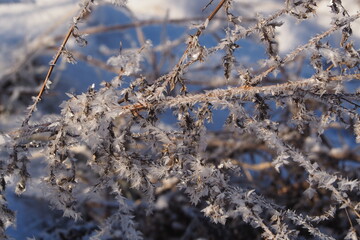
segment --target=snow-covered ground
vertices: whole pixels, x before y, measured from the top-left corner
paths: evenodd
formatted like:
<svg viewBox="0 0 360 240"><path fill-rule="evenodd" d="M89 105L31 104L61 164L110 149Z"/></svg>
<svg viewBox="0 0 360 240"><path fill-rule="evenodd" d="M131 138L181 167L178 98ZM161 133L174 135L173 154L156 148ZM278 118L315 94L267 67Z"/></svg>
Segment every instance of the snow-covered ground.
<svg viewBox="0 0 360 240"><path fill-rule="evenodd" d="M78 10L78 0L60 0L56 1L48 0L34 0L32 1L6 1L0 5L0 35L1 39L0 48L0 76L18 61L19 57L31 49L31 44L36 39L42 37L48 40L49 35L62 33ZM163 18L167 16L172 19L176 19L187 18L202 15L201 10L209 1L207 0L184 0L180 1L176 0L129 0L127 5L135 15L137 19L146 19ZM306 40L320 29L324 29L330 25L332 15L330 14L328 1L320 1L316 17L310 23L306 20L306 24L298 23L294 25L292 21L285 21L285 25L279 29L280 49L283 52L289 51ZM253 16L254 11L265 15L273 12L281 7L283 1L274 0L268 1L258 0L254 1L250 4L244 0L237 0L234 7L244 14L244 17L249 16ZM343 4L350 14L354 14L357 8L353 5L360 5L360 1L344 1ZM353 29L360 29L360 23L353 24ZM354 31L355 36L360 37L360 31Z"/></svg>
<svg viewBox="0 0 360 240"><path fill-rule="evenodd" d="M31 56L35 52L43 51L42 46L55 45L53 36L61 36L70 24L73 16L77 13L79 0L60 0L56 1L48 0L34 0L32 1L4 1L0 5L0 77L12 72ZM206 0L192 1L194 0L184 0L180 1L176 0L129 0L127 5L138 20L151 19L180 19L203 16L209 13L210 9L205 10L205 12L200 11L210 1ZM328 1L320 1L319 8L316 15L311 21L297 22L293 19L284 19L284 25L278 29L279 41L279 51L284 54L304 43L312 36L321 31L326 29L331 21L331 16ZM250 4L244 0L234 1L234 9L242 13L244 17L253 17L255 12L261 13L264 16L271 14L281 7L283 1L274 0L268 1L258 0ZM124 19L119 12L111 10L110 8L104 8L101 12L97 13L96 20L91 24L112 24L111 21L115 22L120 19ZM354 4L359 5L360 1L344 1L344 6L348 9L350 14L354 14L357 8L352 7ZM148 39L157 38L159 33L155 32L146 35ZM360 23L358 21L352 25L353 29L360 29ZM353 31L356 37L360 38L360 31ZM93 45L86 47L89 49L99 42L93 42ZM106 47L107 41L100 43ZM115 40L119 43L120 39ZM80 87L75 85L74 88ZM213 5L217 4L213 1Z"/></svg>

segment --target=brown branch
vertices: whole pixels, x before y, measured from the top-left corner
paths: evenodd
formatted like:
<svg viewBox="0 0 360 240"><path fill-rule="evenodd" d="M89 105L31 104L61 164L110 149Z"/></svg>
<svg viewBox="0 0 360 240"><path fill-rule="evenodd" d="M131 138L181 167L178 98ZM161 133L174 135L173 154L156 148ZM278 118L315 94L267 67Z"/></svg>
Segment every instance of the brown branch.
<svg viewBox="0 0 360 240"><path fill-rule="evenodd" d="M249 95L257 93L262 93L266 94L275 95L282 93L280 92L293 91L303 88L306 88L317 82L317 79L310 78L294 82L289 82L280 84L264 86L245 86L235 87L227 89L217 89L203 93L196 94L183 96L181 95L174 97L169 97L164 101L160 102L157 107L170 108L173 106L177 106L180 104L187 104L199 102L219 102L219 100L230 96L241 95ZM130 113L136 111L141 111L155 106L153 104L143 103L137 103L121 106L120 107L121 115L123 114ZM348 74L350 75L336 76L330 77L328 81L344 81L354 79L360 79L360 74Z"/></svg>
<svg viewBox="0 0 360 240"><path fill-rule="evenodd" d="M255 171L262 171L270 168L274 168L274 167L271 162L264 162L256 164L249 164L244 162L240 162L236 160L232 160L231 163L235 165L238 165L243 168Z"/></svg>
<svg viewBox="0 0 360 240"><path fill-rule="evenodd" d="M169 97L166 102L163 103L164 105L169 106L181 104L195 103L196 102L219 101L219 99L229 96L238 95L242 95L244 94L249 95L257 93L262 93L274 95L284 91L295 90L300 88L304 88L308 87L317 82L317 79L310 78L294 82L289 82L281 84L272 85L264 86L245 86L235 87L227 89L217 89L204 93L192 95L172 97ZM351 75L335 76L329 78L330 81L342 81L354 79L360 79L360 74L349 74Z"/></svg>
<svg viewBox="0 0 360 240"><path fill-rule="evenodd" d="M208 17L208 20L211 21L217 13L225 3L227 0L222 0L213 11Z"/></svg>
<svg viewBox="0 0 360 240"><path fill-rule="evenodd" d="M263 72L252 79L252 84L255 85L262 81L262 79L279 67L283 65L293 61L295 58L297 56L302 52L307 49L311 46L313 46L322 39L328 36L342 27L347 24L354 21L360 17L360 13L357 13L341 24L336 25L331 28L323 33L319 34L312 38L305 44L297 48L289 54L271 66Z"/></svg>
<svg viewBox="0 0 360 240"><path fill-rule="evenodd" d="M207 18L208 21L210 22L221 8L227 0L222 0L213 11ZM190 47L190 43L187 47L187 48L182 56L179 61L177 65L178 66L180 66L182 62L183 62ZM196 33L195 36L198 37L200 36L203 30L202 28L199 28Z"/></svg>
<svg viewBox="0 0 360 240"><path fill-rule="evenodd" d="M89 6L90 2L86 2L88 3L81 9L79 13L76 17L74 22L69 29L63 40L61 45L58 50L55 56L51 62L46 76L41 87L39 92L35 99L33 104L30 106L29 111L24 121L23 121L21 126L23 127L27 125L32 115L32 114L35 110L37 105L40 101L42 96L45 91L50 78L55 66L65 47L70 37L73 33L76 27L76 22L82 18L84 13Z"/></svg>
<svg viewBox="0 0 360 240"><path fill-rule="evenodd" d="M170 75L164 83L166 85L175 78L176 75L180 72L181 66L184 62L191 47L191 43L188 43L188 44L183 54L180 58L178 62L175 66L173 70L171 71ZM221 0L221 1L209 16L206 18L208 22L210 22L221 8L224 5L227 0ZM204 29L203 27L200 27L195 34L194 37L199 37L202 33ZM186 68L187 67L192 64L199 60L197 59L196 59L187 64ZM169 88L171 88L171 90L174 88L175 84ZM162 79L164 78L159 78Z"/></svg>

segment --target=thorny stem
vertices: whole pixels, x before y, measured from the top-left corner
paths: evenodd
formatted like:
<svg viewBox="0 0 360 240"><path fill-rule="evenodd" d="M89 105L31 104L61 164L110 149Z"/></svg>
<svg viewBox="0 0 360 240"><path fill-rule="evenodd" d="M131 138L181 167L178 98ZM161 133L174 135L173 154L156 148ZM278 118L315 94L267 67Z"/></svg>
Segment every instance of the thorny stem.
<svg viewBox="0 0 360 240"><path fill-rule="evenodd" d="M54 68L66 45L68 40L72 34L76 27L76 22L80 19L83 14L83 10L89 6L89 1L83 8L80 12L75 21L69 29L63 41L54 58L51 62L46 76L44 80L40 90L38 94L26 117L21 126L22 127L27 126L32 114L36 108L36 106L40 101L42 96L45 91L48 82L50 78ZM146 106L139 104L135 104L133 105L123 106L124 109L128 109L132 112L141 110L146 109ZM211 21L227 0L222 0L213 11L207 18L208 21ZM184 61L186 54L190 47L189 44L181 58L176 66L179 68L181 64ZM195 35L197 37L201 35L203 29L199 29Z"/></svg>
<svg viewBox="0 0 360 240"><path fill-rule="evenodd" d="M273 95L277 94L273 91L274 85L267 86L246 86L234 87L229 89L219 90L219 89L205 93L196 94L194 95L170 97L165 101L158 104L164 107L169 107L177 105L180 103L185 104L196 102L211 102L212 97L216 101L224 97L228 96L232 96L238 94L247 94L256 93L263 92L261 93L273 92ZM277 92L285 91L291 89L293 90L305 87L318 80L311 78L299 81L293 82L289 82L275 85L277 89ZM154 108L154 104L136 103L128 105L120 106L121 111L121 115L128 113L131 113L147 109ZM328 81L343 81L351 79L360 79L360 74L352 74L348 75L330 77Z"/></svg>
<svg viewBox="0 0 360 240"><path fill-rule="evenodd" d="M179 104L187 104L195 102L212 102L211 100L217 101L227 96L231 96L239 94L243 94L260 93L258 92L267 93L272 92L273 96L277 94L273 91L274 85L268 86L246 86L234 87L229 89L219 90L219 89L205 93L202 93L193 95L170 97L165 101L158 103L158 107L169 107L174 106ZM293 82L289 82L275 85L277 89L277 92L282 92L288 90L295 90L300 88L305 87L318 80L311 78L299 81ZM155 104L139 103L132 104L126 105L118 107L122 110L120 115L124 115L129 113L133 113L147 109L153 108ZM360 74L352 74L348 75L330 77L328 81L343 81L351 79L360 79Z"/></svg>
<svg viewBox="0 0 360 240"><path fill-rule="evenodd" d="M32 115L32 114L35 110L37 105L45 91L50 78L55 66L65 47L70 37L73 33L76 27L77 23L77 21L81 19L84 13L90 4L90 2L87 2L80 11L74 22L69 29L62 42L55 56L51 62L46 76L41 87L39 92L35 99L33 104L31 105L28 113L25 119L22 123L21 127L28 125L28 123Z"/></svg>
<svg viewBox="0 0 360 240"><path fill-rule="evenodd" d="M28 113L25 119L22 123L21 127L28 125L28 123L32 115L32 114L35 110L37 105L45 91L47 87L47 85L51 76L55 66L65 47L70 37L73 33L76 27L76 22L82 17L84 9L88 7L90 3L88 2L81 10L79 14L76 18L76 20L69 29L63 40L63 41L56 54L54 58L51 62L46 76L41 87L39 92L35 99L33 104L31 105ZM227 0L222 0L217 6L211 14L207 17L208 21L212 20L216 14ZM179 68L182 62L184 61L186 54L190 47L190 45L189 44L183 55L176 66ZM197 37L201 35L203 29L199 29L195 35L197 36Z"/></svg>
<svg viewBox="0 0 360 240"><path fill-rule="evenodd" d="M191 44L188 44L186 49L176 65L174 70L172 71L177 73L180 69L187 55L187 54L191 47ZM209 21L210 22L215 16L221 8L228 0L222 0L216 7L211 14L207 17L207 21ZM202 34L203 28L199 28L194 36L197 37L198 37ZM169 80L165 82L166 85Z"/></svg>
<svg viewBox="0 0 360 240"><path fill-rule="evenodd" d="M207 18L208 21L211 21L227 0L222 0L213 11ZM190 47L190 43L187 47L187 48L182 56L179 61L177 65L179 67L184 60L188 51ZM199 28L196 33L195 36L198 37L200 36L203 30L204 29Z"/></svg>
<svg viewBox="0 0 360 240"><path fill-rule="evenodd" d="M255 85L261 82L263 78L278 68L278 67L290 62L294 60L295 57L305 50L311 46L312 46L318 42L322 39L328 36L345 25L359 18L360 17L360 13L357 13L349 19L341 24L336 25L330 29L316 36L309 40L309 42L299 47L289 54L284 58L268 68L268 69L263 72L252 79L252 85Z"/></svg>
<svg viewBox="0 0 360 240"><path fill-rule="evenodd" d="M269 93L276 86L278 92L285 91L291 89L299 89L307 86L317 80L313 78L309 78L298 81L288 82L274 85L262 86L243 86L230 88L228 89L208 91L207 93L201 93L193 95L182 96L170 97L166 101L158 104L164 107L170 107L178 104L176 103L187 104L193 102L203 102L207 101L211 102L211 99L214 98L217 100L227 96L230 96L238 94L265 93ZM122 110L120 115L141 111L147 109L153 108L155 104L137 103L126 105L118 107ZM348 74L350 75L336 76L331 77L327 80L332 81L343 81L347 80L356 79L360 80L360 74ZM21 130L17 130L7 133L11 136L18 136ZM45 123L35 128L45 127L50 124ZM342 100L350 102L345 99ZM275 92L272 94L275 95Z"/></svg>
<svg viewBox="0 0 360 240"><path fill-rule="evenodd" d="M184 96L179 96L170 98L166 101L165 105L170 106L175 105L180 103L185 104L193 102L197 102L208 101L212 98L216 98L216 100L220 99L224 97L239 94L264 93L274 92L273 95L277 92L284 91L288 89L293 89L293 90L304 87L308 86L316 81L313 77L309 79L305 79L300 81L290 82L274 85L264 86L243 86L220 90L218 89L204 93L192 95ZM360 79L360 74L352 74L348 75L330 77L328 81L342 81L352 79ZM139 104L134 104L133 107L138 107ZM275 85L277 90L273 90ZM140 106L144 107L143 105Z"/></svg>
<svg viewBox="0 0 360 240"><path fill-rule="evenodd" d="M168 96L164 99L156 98L156 94L154 98L134 98L138 100L130 99L131 103L126 105L124 102L117 102L120 104L107 109L114 110L114 114L110 117L115 117L134 114L134 120L142 119L137 123L144 124L144 129L149 126L151 137L153 136L152 130L154 129L162 133L162 131L147 123L147 119L143 118L138 112L142 111L172 108L176 110L179 105L188 105L189 109L194 104L205 103L209 105L212 103L235 108L243 104L242 102L245 101L252 100L253 96L257 94L263 95L266 97L278 97L291 96L291 94L297 91L306 93L304 95L300 94L295 97L304 96L307 94L312 95L310 99L318 100L320 104L328 99L333 100L340 100L338 101L330 101L326 104L330 104L334 103L335 107L328 111L337 111L336 107L342 107L342 100L350 103L357 107L360 106L342 97L346 95L342 93L327 93L327 90L321 85L334 81L344 81L354 79L360 79L360 73L354 74L332 76L330 73L331 67L327 68L325 72L330 74L324 77L319 80L315 75L307 79L301 79L294 81L281 84L275 84L268 86L257 85L265 77L270 73L286 64L292 62L296 56L300 55L305 50L316 46L317 42L329 35L346 24L354 20L360 16L359 14L340 22L325 32L314 37L307 43L297 48L288 55L281 59L277 59L277 62L273 63L257 75L249 85L233 87L226 89L217 89L210 91L201 93L177 96ZM252 120L243 127L249 129L248 133L255 133L255 135L260 135L264 134L267 136L261 137L257 137L256 139L261 140L268 146L275 144L272 151L282 154L289 152L290 156L294 156L293 160L301 165L312 176L308 178L310 184L312 180L320 188L324 188L332 191L333 195L338 197L338 202L346 205L345 211L350 223L352 230L353 227L347 208L353 211L356 217L360 217L358 210L346 196L342 194L346 190L337 190L331 183L327 184L322 182L322 178L316 179L316 173L320 178L322 173L327 174L324 176L332 176L320 170L308 159L300 153L295 150L283 140L278 132L271 129L272 125L267 123L261 119L262 123L255 118L251 120L251 115L247 115L247 113L238 113L246 116L243 118L247 121ZM31 106L29 114L23 123L22 128L18 130L15 138L19 136L26 137L39 132L52 131L53 133L57 133L56 140L51 142L49 146L51 146L50 155L55 153L58 151L58 147L67 144L62 138L67 134L72 134L72 137L78 137L81 139L86 139L80 134L76 136L72 133L68 133L65 122L61 122L57 124L49 123L43 124L36 126L29 126L28 122L36 106L48 85L53 70L59 58L64 50L68 40L77 28L76 23L78 19L82 18L82 14L85 12L86 6L85 7L66 34L59 49L51 62L49 69L40 91L37 96L35 103ZM238 215L246 214L245 217L247 218L251 217L256 225L261 227L267 237L273 239L282 237L277 232L283 233L282 230L278 230L276 225L270 225L273 223L261 218L262 214L258 209L259 207L263 208L261 204L253 207L251 202L244 198L246 201L241 202L251 214L239 211ZM113 123L114 119L105 117L104 121L110 121L107 126L108 134L104 135L108 139L108 143L105 141L95 146L104 148L104 155L108 157L104 160L108 163L101 165L97 165L100 167L105 167L105 173L111 172L118 175L118 169L110 166L113 161L115 161L116 157L114 153L113 140L117 137L114 132L115 125ZM134 160L134 170L137 167L136 162L140 162L138 166L141 167L139 175L140 182L144 179L148 181L148 176L144 174L146 170L147 163L138 160L138 156L134 157L127 157L128 154L133 152L122 149L123 146L119 144L121 150L116 153L122 156L124 155L125 160L120 159L118 162L128 164L132 160ZM20 175L24 181L19 183L26 183L27 175L26 168L27 158L18 158L17 153L17 147L19 150L21 146L17 140L13 149L14 151L13 157L15 165L18 163L22 165ZM193 63L199 60L199 58L188 61L186 59L187 54L192 50L191 44L188 44L187 48L177 64L173 69L173 71L179 71L186 68ZM288 211L288 218L294 221L295 225L303 226L304 228L315 232L314 236L316 235L321 237L323 234L312 227L308 222L301 219L301 215L295 215L291 216L292 212ZM177 143L178 135L168 136L165 131L164 137L159 133L159 138L165 138L166 141L160 140L164 142L160 144L161 148L156 148L156 150L168 151L172 153L171 151L177 151L181 148L173 148L176 150L168 150L167 145L167 141L169 141L171 145ZM238 162L242 169L243 168L246 174L247 169L254 170L259 170L270 167L274 167L273 164L275 161L271 162L266 162L254 165ZM196 168L189 170L190 173L182 173L174 176L180 179L190 179L189 183L195 179ZM230 0L222 0L217 6L215 10L207 17L207 23L212 19L223 5L225 4ZM231 193L235 193L235 191L220 182L214 181L221 189L220 191L225 190L226 194ZM225 207L220 204L228 204L226 199L225 203L219 203L223 200L219 196L218 200L211 203L223 211L227 211ZM204 25L199 28L193 37L199 37L205 29ZM56 166L50 163L51 175L55 180L55 174L52 173L56 171ZM205 136L195 130L191 130L190 135L195 133L200 135L199 142L203 141L202 137ZM71 177L71 178L75 179L75 166L72 161ZM205 179L199 178L198 184L211 185ZM268 20L260 20L256 28L260 29ZM132 137L135 141L145 139L134 133ZM97 151L92 152L99 162L102 161L98 155L102 154L96 150ZM85 121L82 121L74 119L73 124L82 123L89 124ZM59 160L63 161L65 155L59 151ZM248 30L243 33L246 33L238 36L246 36L252 32ZM179 142L184 146L188 146L187 142L180 140ZM101 176L100 180L102 181L106 180L109 176ZM197 118L201 121L204 121L203 117L198 114ZM91 107L86 107L83 113L88 112ZM88 61L100 65L100 63L95 60ZM125 177L130 176L131 170L129 170L129 173L125 173ZM213 198L212 193L205 195L210 198ZM280 16L284 10L273 16ZM280 194L283 194L284 188L280 188ZM201 152L199 151L200 147L195 147L196 152ZM31 147L31 141L29 145L22 148L27 148ZM319 89L325 91L325 93L319 93ZM230 195L225 195L227 199L231 199ZM239 127L238 129L238 133L243 134ZM71 110L71 102L68 106L70 112ZM179 154L185 154L186 152L179 151ZM188 154L195 157L195 154L191 153L187 153ZM99 103L94 100L94 106ZM248 173L249 179L251 179L252 175ZM270 211L274 211L276 208L270 208ZM234 200L235 206L242 206L241 204L237 205ZM135 182L130 178L126 180ZM353 95L358 97L358 92ZM109 157L112 162L107 162ZM342 177L337 179L342 182ZM87 97L87 101L91 101L91 99ZM136 154L139 149L136 147ZM140 49L138 53L139 53L144 49ZM239 100L236 104L234 100ZM255 149L260 149L257 145ZM89 165L93 163L89 160ZM116 187L116 191L121 188ZM68 197L73 197L70 193ZM235 117L239 116L236 112ZM208 167L207 171L212 170ZM250 197L251 190L249 194L247 197ZM184 127L183 130L189 130ZM223 215L222 217L227 217L229 216ZM254 201L257 204L262 202L258 202ZM326 94L330 95L326 98ZM89 116L93 118L93 114ZM330 145L329 149L333 149ZM193 159L190 158L189 163ZM213 173L217 173L215 169ZM176 182L174 186L178 186ZM256 198L248 198L251 200ZM236 213L233 217L237 217ZM49 136L54 138L54 135ZM344 109L348 110L347 108L343 107ZM126 133L133 133L130 131ZM284 224L285 228L288 226ZM175 140L171 139L172 136ZM354 115L358 115L356 112ZM188 125L186 128L190 128ZM123 130L121 127L119 130ZM69 192L65 192L67 195ZM329 237L328 239L333 239Z"/></svg>

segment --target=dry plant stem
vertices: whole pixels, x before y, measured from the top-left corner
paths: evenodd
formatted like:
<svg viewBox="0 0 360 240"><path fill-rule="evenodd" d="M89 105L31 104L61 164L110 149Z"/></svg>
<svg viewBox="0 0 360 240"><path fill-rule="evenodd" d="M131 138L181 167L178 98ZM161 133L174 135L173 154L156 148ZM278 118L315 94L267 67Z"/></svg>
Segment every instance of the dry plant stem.
<svg viewBox="0 0 360 240"><path fill-rule="evenodd" d="M241 166L242 167L246 169L248 169L256 171L262 171L270 168L274 168L274 167L271 162L264 162L256 164L249 164L244 162L240 162L236 160L231 160L232 164Z"/></svg>
<svg viewBox="0 0 360 240"><path fill-rule="evenodd" d="M223 5L227 0L222 0L217 6L212 13L208 16L208 20L211 21Z"/></svg>
<svg viewBox="0 0 360 240"><path fill-rule="evenodd" d="M207 6L203 7L202 11L204 11L212 4L213 0L209 0L211 1L207 4L205 5Z"/></svg>
<svg viewBox="0 0 360 240"><path fill-rule="evenodd" d="M46 87L53 71L56 64L64 49L66 45L68 40L72 34L76 26L75 22L70 28L67 33L63 41L54 58L51 62L46 76L39 92L35 99L34 103L32 104L28 113L25 119L22 124L22 128L23 127L29 124L28 123L37 105L46 89ZM215 9L207 18L209 21L213 19L216 14L227 0L222 0L217 6ZM177 65L179 67L185 58L187 52L190 46L188 46L183 55L179 61ZM203 30L199 29L196 34L197 37L201 35L202 31ZM80 11L79 15L75 18L78 20L80 19L82 15L82 11Z"/></svg>
<svg viewBox="0 0 360 240"><path fill-rule="evenodd" d="M347 143L349 135L343 136L343 129L350 126L349 133L353 131L360 143L359 93L347 90L347 81L360 79L357 67L359 61L354 45L335 47L319 44L360 16L343 17L337 12L338 20L325 30L306 40L303 45L295 48L285 56L280 56L270 46L266 51L265 67L258 63L256 70L239 64L238 54L231 56L232 44L253 34L268 46L273 40L272 33L267 38L267 32L276 29L279 15L293 15L299 19L311 15L313 1L285 1L286 9L281 9L267 18L257 17L257 24L245 28L235 10L230 12L227 5L231 0L218 0L212 12L200 26L195 29L185 43L183 56L170 58L176 62L166 63L167 74L157 78L149 60L146 73L139 67L143 56L150 53L146 47L137 50L131 49L128 60L119 59L120 66L124 66L118 77L109 82L105 82L100 89L90 88L85 94L73 95L61 105L61 116L44 119L42 124L27 123L16 132L8 134L15 139L12 153L6 149L6 159L0 165L0 186L3 176L17 174L21 178L17 185L16 192L24 192L29 174L26 168L31 159L29 149L44 149L44 160L47 164L46 177L43 182L53 193L49 195L49 200L67 215L77 219L87 208L98 207L81 200L89 194L100 192L99 199L103 206L113 206L112 210L105 209L109 221L115 228L101 229L103 235L117 231L120 238L142 240L131 218L144 208L133 207L132 203L139 198L126 193L130 186L140 194L139 200L148 206L155 205L158 195L166 189L180 188L196 212L201 212L216 224L239 219L239 227L245 222L258 230L264 239L288 239L307 238L310 234L315 238L333 240L344 235L344 231L333 231L324 221L346 217L340 211L344 207L349 221L360 217L357 193L360 188L358 179L348 180L348 176L356 176L356 169L349 169L341 164L349 161L352 152L356 154ZM231 74L209 76L211 71L204 77L185 74L188 67L205 59L210 55L223 50L230 50L218 66L228 68L227 63L234 63ZM198 41L209 29L208 24L217 14L222 6L229 19L224 21L230 26L224 38L219 37L215 47L209 50ZM206 81L241 80L237 85L221 87L207 91L191 88L186 92L187 78ZM220 129L205 124L221 115L227 117ZM61 53L66 53L65 39L48 72L47 82ZM325 131L332 128L340 130L336 138L341 144L333 143ZM303 78L302 70L308 63L311 54L312 77ZM163 115L171 113L177 116L175 123L170 126L163 122ZM131 74L129 86L119 89L124 72ZM88 185L90 190L81 195L71 190ZM158 45L159 52L165 52L175 41ZM270 79L268 74L279 69L282 77ZM327 61L331 61L338 71L325 68ZM359 228L350 222L351 228L348 233L354 233ZM182 86L181 91L172 91L179 82ZM72 35L77 37L76 19ZM103 215L94 215L94 219L100 222ZM186 226L186 231L193 230L196 225ZM83 58L90 63L101 65L101 63ZM142 34L139 30L139 42L144 42ZM127 237L129 228L135 237ZM73 151L73 147L80 147L84 150ZM176 200L177 195L172 195L169 201ZM198 236L186 235L192 240ZM333 1L335 10L340 7ZM77 159L86 164L77 164ZM283 175L283 168L288 174ZM298 61L303 57L305 62ZM305 191L304 198L300 194Z"/></svg>
<svg viewBox="0 0 360 240"><path fill-rule="evenodd" d="M352 22L360 17L360 13L358 13L353 16L347 21L341 24L337 25L336 25L330 29L316 36L309 40L309 42L299 47L293 51L284 58L278 62L271 66L266 70L252 79L252 84L256 85L262 81L262 79L275 70L279 68L278 67L290 62L294 60L296 56L297 56L302 52L312 46L318 42L322 39L328 36L342 27L351 22Z"/></svg>
<svg viewBox="0 0 360 240"><path fill-rule="evenodd" d="M276 87L276 92L274 89L274 85L264 86L246 86L234 87L229 89L217 90L210 91L206 93L191 95L184 96L180 95L175 97L168 97L166 101L163 101L156 106L158 108L164 108L162 109L170 108L173 106L177 106L180 104L190 104L196 102L219 102L219 100L224 98L229 97L236 95L249 95L258 93L262 93L272 95L276 95L282 92L291 91L295 91L299 89L305 89L313 84L317 83L318 80L311 78L306 79L294 82L289 82L275 85ZM153 104L140 103L135 103L129 105L119 106L120 113L119 116L123 116L127 114L138 114L138 112L147 109L153 108L155 106ZM336 76L329 78L329 81L344 81L354 79L360 79L360 74L349 74L351 75ZM16 134L17 130L12 134Z"/></svg>
<svg viewBox="0 0 360 240"><path fill-rule="evenodd" d="M65 37L63 42L60 47L55 57L51 62L46 76L44 80L40 90L35 100L33 105L31 107L26 118L25 119L22 124L22 127L28 124L28 122L30 119L36 107L37 103L41 100L41 96L42 96L46 88L46 86L49 80L53 70L65 46L74 29L75 25L73 25L69 30Z"/></svg>
<svg viewBox="0 0 360 240"><path fill-rule="evenodd" d="M232 96L234 95L262 93L272 95L276 95L276 93L273 89L275 85L271 85L267 86L248 86L234 87L229 89L208 91L207 93L203 93L191 95L184 96L168 97L167 100L161 103L156 107L170 108L179 104L188 104L194 102L212 102L211 98L216 102L221 99L227 96ZM289 82L281 84L275 84L277 92L283 92L287 90L292 90L303 89L316 82L318 80L311 78L306 79L294 82ZM118 115L124 115L129 114L147 109L155 107L152 104L136 103L133 104L119 106L120 114ZM335 76L329 78L329 81L344 81L354 79L360 80L360 74L349 74L351 75ZM14 137L18 136L21 132L21 130L17 130L8 133L9 135ZM49 124L45 123L35 128L40 129L39 127L46 129ZM30 134L36 134L34 132Z"/></svg>
<svg viewBox="0 0 360 240"><path fill-rule="evenodd" d="M175 106L179 104L185 104L197 102L211 102L212 97L215 102L224 97L245 94L249 94L262 93L266 94L275 95L279 92L289 91L290 90L305 89L318 81L315 79L311 78L299 81L267 86L248 86L234 87L229 89L219 90L219 89L200 94L173 97L169 97L166 102L163 103L164 106ZM354 79L360 79L360 74L350 74L352 75L336 76L329 78L329 81L342 81ZM139 104L135 104L130 106L127 106L127 108L138 108ZM146 107L141 104L141 108ZM276 87L276 90L273 88Z"/></svg>
<svg viewBox="0 0 360 240"><path fill-rule="evenodd" d="M210 22L221 8L227 0L222 0L213 11L207 18L208 21ZM178 62L176 66L176 69L179 69L181 65L184 61L186 57L186 55L189 50L191 46L189 43L186 49ZM195 35L197 37L199 37L201 34L203 29L199 28Z"/></svg>
<svg viewBox="0 0 360 240"><path fill-rule="evenodd" d="M276 19L282 15L290 11L286 9L281 9L283 10L280 10L266 19L264 19L259 25L259 23L254 25L254 26L250 28L245 32L245 36L248 36L256 30L257 30L264 26L268 24L272 21ZM243 37L238 37L237 36L236 41L241 39Z"/></svg>
<svg viewBox="0 0 360 240"><path fill-rule="evenodd" d="M83 14L83 9L85 9L88 7L89 3L87 3L78 15L75 19L76 21L72 24L64 38L61 45L58 50L54 58L51 62L46 76L41 87L39 92L35 99L33 104L31 105L28 113L25 119L22 124L22 127L27 126L32 114L35 110L37 105L40 101L42 96L45 91L50 78L55 66L65 47L76 26L76 22L81 19L81 18Z"/></svg>
<svg viewBox="0 0 360 240"><path fill-rule="evenodd" d="M193 95L170 97L165 101L164 101L156 106L162 108L167 108L181 104L190 104L196 102L217 102L221 99L230 96L246 94L265 93L263 94L275 95L278 93L288 91L294 91L298 89L305 89L313 84L317 82L317 79L310 78L294 82L289 82L275 85L276 87L276 92L274 89L274 85L264 86L246 86L234 87L229 89L217 90L210 91L206 93L197 94ZM127 113L131 113L155 107L151 104L136 103L118 107L122 110L120 115L123 115ZM348 75L329 77L329 81L344 81L354 79L360 79L360 74L352 74Z"/></svg>

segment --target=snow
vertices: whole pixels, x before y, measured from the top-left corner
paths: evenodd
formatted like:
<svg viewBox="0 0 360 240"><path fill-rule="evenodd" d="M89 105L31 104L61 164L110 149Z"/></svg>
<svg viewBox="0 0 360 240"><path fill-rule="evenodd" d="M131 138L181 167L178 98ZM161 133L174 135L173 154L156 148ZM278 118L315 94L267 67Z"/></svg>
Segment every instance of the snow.
<svg viewBox="0 0 360 240"><path fill-rule="evenodd" d="M0 146L4 144L9 140L11 139L6 135L4 134L5 135L0 135Z"/></svg>
<svg viewBox="0 0 360 240"><path fill-rule="evenodd" d="M0 77L6 74L15 63L19 61L19 56L24 56L32 49L34 44L38 44L39 39L43 41L49 40L48 35L53 35L63 33L78 10L78 1L74 0L36 0L32 1L21 1L24 3L9 4L8 0L6 4L0 4L0 22L4 24L0 24ZM179 19L188 18L201 15L201 10L208 2L208 0L184 0L180 1L176 0L129 0L127 6L139 20L150 19L163 19L166 17L170 19ZM319 3L319 9L313 21L305 24L300 23L294 24L294 20L287 20L284 26L279 28L280 50L284 54L299 45L302 44L321 29L326 29L334 16L330 13L327 0ZM274 0L270 1L255 0L256 4L243 0L237 0L234 7L247 16L251 16L255 12L259 12L264 16L274 12L282 6L283 2ZM354 14L356 9L350 5L354 4L360 4L349 1L344 1L344 6L348 9L350 14ZM352 25L353 29L360 29L360 23L358 21ZM360 31L354 31L355 36L360 37ZM253 5L255 9L248 9ZM207 13L211 10L204 10ZM42 36L46 39L38 38ZM315 27L311 24L315 23Z"/></svg>
<svg viewBox="0 0 360 240"><path fill-rule="evenodd" d="M28 54L39 42L37 41L45 41L49 39L47 35L49 32L53 34L63 32L67 26L66 21L67 23L77 11L76 1L72 0L51 1L45 0L38 0L33 3L0 4L0 40L0 78L10 71L15 64L23 59L20 59Z"/></svg>
<svg viewBox="0 0 360 240"><path fill-rule="evenodd" d="M208 0L199 0L195 1L191 0L181 0L183 1L175 0L130 0L127 5L135 14L139 19L148 19L159 18L163 18L168 15L169 18L186 18L194 16L198 14L201 10L208 2Z"/></svg>
<svg viewBox="0 0 360 240"><path fill-rule="evenodd" d="M0 77L7 73L15 63L19 61L19 56L24 56L31 50L39 35L46 37L49 33L52 35L63 32L65 27L69 24L72 17L78 10L78 1L74 0L60 0L56 1L48 0L33 0L35 2L25 1L25 3L7 4L0 4L0 22L5 23L0 25L0 35L1 39L0 48ZM181 19L199 15L203 7L207 4L208 0L192 1L194 0L184 0L180 1L176 0L129 0L127 6L134 14L136 18L141 20L154 18L163 19L167 17L171 19ZM311 24L315 23L315 27L307 22L304 24L300 23L294 24L294 20L287 20L283 27L279 28L279 37L280 41L279 50L284 54L299 45L303 43L321 29L328 27L333 15L330 14L327 0L319 3L319 10ZM259 12L265 16L273 12L281 7L282 2L274 0L272 1L265 1L257 0L255 4L249 4L243 0L236 0L235 7L245 14L244 16L251 15L254 11ZM345 7L353 14L356 8L351 7L352 1L344 1ZM360 23L358 22L353 25L353 29L360 29ZM360 37L360 31L354 31L355 36ZM255 6L255 9L249 10L250 6Z"/></svg>

